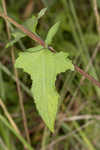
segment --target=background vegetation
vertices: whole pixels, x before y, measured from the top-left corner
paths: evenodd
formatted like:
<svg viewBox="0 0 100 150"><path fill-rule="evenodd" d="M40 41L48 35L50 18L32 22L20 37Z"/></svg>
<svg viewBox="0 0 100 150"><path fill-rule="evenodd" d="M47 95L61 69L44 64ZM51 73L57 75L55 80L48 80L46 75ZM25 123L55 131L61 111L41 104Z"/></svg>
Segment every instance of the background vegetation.
<svg viewBox="0 0 100 150"><path fill-rule="evenodd" d="M31 149L40 150L100 150L100 88L94 85L89 81L76 72L67 71L67 72L59 75L55 83L57 90L61 96L61 106L56 120L55 131L53 135L50 131L46 128L37 111L30 92L31 82L30 76L22 71L23 70L18 70L18 75L16 71L13 66L15 58L17 57L19 52L36 45L34 41L27 37L20 40L11 48L6 48L5 46L8 42L10 37L9 37L4 19L0 18L0 107L0 150L20 150L24 149L33 150ZM38 29L38 34L44 39L49 28L55 23L60 20L61 24L59 30L54 39L52 45L57 51L61 51L68 52L70 57L73 61L73 63L77 65L96 79L100 81L100 36L100 0L59 0L22 0L18 1L14 0L6 0L7 14L9 16L21 24L30 17L32 14L36 15L42 8L46 7L48 8L46 14L39 20ZM10 32L17 30L14 26L10 24ZM3 8L2 1L0 1L0 11ZM16 80L17 75L19 80L20 81Z"/></svg>

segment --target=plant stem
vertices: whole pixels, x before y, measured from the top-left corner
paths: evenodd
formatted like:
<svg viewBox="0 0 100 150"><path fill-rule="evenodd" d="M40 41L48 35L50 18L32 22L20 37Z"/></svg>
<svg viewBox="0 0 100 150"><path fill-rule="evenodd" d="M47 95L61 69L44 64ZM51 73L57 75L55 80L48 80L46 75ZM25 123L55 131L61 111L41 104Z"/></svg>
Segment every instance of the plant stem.
<svg viewBox="0 0 100 150"><path fill-rule="evenodd" d="M46 44L45 43L40 37L29 31L21 25L19 24L9 17L7 15L0 13L0 16L7 20L13 24L22 31L26 34L28 35L26 36L28 36L35 41L44 47L46 47ZM100 82L96 80L90 75L85 72L76 65L74 65L76 71L78 72L86 78L91 81L92 81L92 83L100 88ZM57 52L51 47L49 47L49 51L50 50L53 52Z"/></svg>
<svg viewBox="0 0 100 150"><path fill-rule="evenodd" d="M4 14L1 14L0 12L0 16L4 18L6 20L7 20L17 27L19 29L22 31L28 36L32 39L37 42L44 47L46 47L46 45L42 39L37 35L36 35L33 33L27 30L24 26L19 24L11 18Z"/></svg>

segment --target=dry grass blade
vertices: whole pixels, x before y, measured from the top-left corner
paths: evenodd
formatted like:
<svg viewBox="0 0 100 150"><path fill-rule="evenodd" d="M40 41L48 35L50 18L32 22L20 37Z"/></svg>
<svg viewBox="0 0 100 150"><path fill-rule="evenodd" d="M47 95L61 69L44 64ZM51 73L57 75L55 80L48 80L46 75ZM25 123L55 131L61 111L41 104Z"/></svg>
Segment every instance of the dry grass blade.
<svg viewBox="0 0 100 150"><path fill-rule="evenodd" d="M14 47L11 47L11 53L12 61L14 69L14 71L16 79L17 90L18 92L19 100L22 113L24 127L26 135L27 140L30 144L31 143L30 140L28 128L27 121L24 108L23 100L23 96L21 91L20 84L18 78L18 73L15 67L14 66L15 62ZM9 27L8 22L4 17L6 24L7 32L8 36L8 40L12 39L11 38L10 30ZM4 15L8 16L7 15L6 4L5 0L2 0L2 4L4 12Z"/></svg>

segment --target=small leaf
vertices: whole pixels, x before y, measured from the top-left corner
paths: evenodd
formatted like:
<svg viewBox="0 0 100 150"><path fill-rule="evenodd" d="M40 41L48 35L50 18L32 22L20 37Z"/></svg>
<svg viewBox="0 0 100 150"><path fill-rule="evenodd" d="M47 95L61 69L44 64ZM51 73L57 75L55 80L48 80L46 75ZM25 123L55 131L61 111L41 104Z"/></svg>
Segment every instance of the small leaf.
<svg viewBox="0 0 100 150"><path fill-rule="evenodd" d="M11 41L8 43L7 43L6 47L7 49L10 45L11 46L22 38L26 36L25 35L23 32L20 31L16 31L18 32L12 33L12 34L15 39Z"/></svg>
<svg viewBox="0 0 100 150"><path fill-rule="evenodd" d="M49 44L47 45L51 44L51 43L53 39L53 38L58 30L60 23L61 22L58 22L52 26L48 32L45 42L47 43L45 44Z"/></svg>
<svg viewBox="0 0 100 150"><path fill-rule="evenodd" d="M26 72L31 75L32 82L32 86L31 90L34 98L37 109L42 118L48 127L53 133L54 130L54 124L58 107L58 100L59 96L56 90L55 85L56 76L61 72L64 72L69 69L74 71L74 67L71 61L67 58L69 54L61 52L57 53L53 53L47 49L48 50L44 49L40 51L35 52L37 53L22 52L20 53L18 58L17 58L15 66L18 68L21 68Z"/></svg>
<svg viewBox="0 0 100 150"><path fill-rule="evenodd" d="M46 13L47 9L48 8L43 8L38 14L38 19L39 19Z"/></svg>
<svg viewBox="0 0 100 150"><path fill-rule="evenodd" d="M36 28L37 28L38 21L37 17L33 16L31 18L27 19L23 25L30 31L34 33L36 32Z"/></svg>
<svg viewBox="0 0 100 150"><path fill-rule="evenodd" d="M36 32L36 29L38 21L36 17L34 16L32 16L32 17L26 20L23 25L25 27L30 31L34 33ZM22 38L28 35L26 35L26 34L17 29L13 34L12 32L12 35L15 39L9 42L6 46L7 49L10 45L11 46Z"/></svg>

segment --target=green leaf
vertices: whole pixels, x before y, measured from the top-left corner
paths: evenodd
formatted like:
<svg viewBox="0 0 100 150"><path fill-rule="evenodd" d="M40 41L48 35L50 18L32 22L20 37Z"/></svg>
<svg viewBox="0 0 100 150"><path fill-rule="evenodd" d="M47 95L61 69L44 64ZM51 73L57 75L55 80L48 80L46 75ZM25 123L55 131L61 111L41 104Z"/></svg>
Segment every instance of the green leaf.
<svg viewBox="0 0 100 150"><path fill-rule="evenodd" d="M24 22L23 26L29 30L30 31L34 33L36 32L37 22L38 24L38 19L34 16L32 16L32 17L28 19ZM12 33L12 35L15 39L9 42L6 46L7 49L10 45L11 46L22 38L28 35L26 35L26 34L17 29L16 31Z"/></svg>
<svg viewBox="0 0 100 150"><path fill-rule="evenodd" d="M21 68L26 72L31 75L32 82L32 86L31 90L34 98L37 109L39 112L39 113L48 127L53 133L54 130L54 124L58 107L58 98L59 96L55 88L55 82L57 74L61 73L59 72L64 72L69 69L74 71L74 67L71 61L67 58L69 54L61 52L59 53L53 53L47 49L42 49L44 50L38 51L35 53L23 52L19 53L19 57L17 58L15 66L18 68Z"/></svg>
<svg viewBox="0 0 100 150"><path fill-rule="evenodd" d="M31 18L27 19L23 25L30 31L34 33L36 32L36 28L37 28L38 21L37 17L33 16Z"/></svg>
<svg viewBox="0 0 100 150"><path fill-rule="evenodd" d="M45 42L47 45L51 44L51 43L53 39L53 38L58 30L60 23L61 22L58 22L52 26L49 31L46 38Z"/></svg>
<svg viewBox="0 0 100 150"><path fill-rule="evenodd" d="M46 13L47 9L48 8L43 8L38 14L38 19L39 19Z"/></svg>
<svg viewBox="0 0 100 150"><path fill-rule="evenodd" d="M11 46L22 38L26 36L23 32L19 31L16 31L16 32L12 34L15 39L10 41L6 46L7 49L10 45Z"/></svg>

